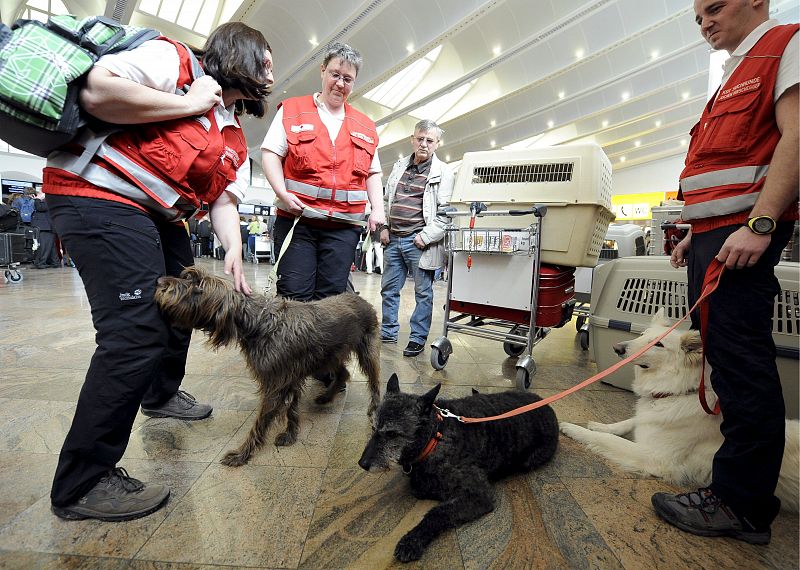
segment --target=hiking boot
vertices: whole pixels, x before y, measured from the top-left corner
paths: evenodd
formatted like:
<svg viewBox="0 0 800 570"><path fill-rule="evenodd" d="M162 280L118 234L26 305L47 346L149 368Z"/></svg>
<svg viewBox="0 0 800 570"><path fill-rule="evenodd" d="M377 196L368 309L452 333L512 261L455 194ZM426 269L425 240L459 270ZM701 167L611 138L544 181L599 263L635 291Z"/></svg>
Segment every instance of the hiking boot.
<svg viewBox="0 0 800 570"><path fill-rule="evenodd" d="M206 418L210 415L213 409L210 405L197 403L196 399L192 395L182 390L181 389L166 402L159 407L149 408L142 406L141 410L144 415L156 418L173 418L185 420L198 420Z"/></svg>
<svg viewBox="0 0 800 570"><path fill-rule="evenodd" d="M424 345L413 341L409 341L409 342L403 351L403 356L407 357L411 357L416 356L420 354L424 351Z"/></svg>
<svg viewBox="0 0 800 570"><path fill-rule="evenodd" d="M764 545L770 543L771 533L770 528L756 529L744 519L740 519L708 488L701 488L694 492L675 495L664 493L655 493L651 500L656 513L664 520L682 530L696 535L709 537L728 536L751 544Z"/></svg>
<svg viewBox="0 0 800 570"><path fill-rule="evenodd" d="M396 344L397 342L397 338L383 335L381 335L380 339L382 343L389 344Z"/></svg>
<svg viewBox="0 0 800 570"><path fill-rule="evenodd" d="M111 470L84 496L74 503L65 507L51 507L53 513L61 518L70 520L95 519L110 522L117 522L131 520L145 516L161 508L170 494L170 490L166 485L146 484L129 476L123 467Z"/></svg>

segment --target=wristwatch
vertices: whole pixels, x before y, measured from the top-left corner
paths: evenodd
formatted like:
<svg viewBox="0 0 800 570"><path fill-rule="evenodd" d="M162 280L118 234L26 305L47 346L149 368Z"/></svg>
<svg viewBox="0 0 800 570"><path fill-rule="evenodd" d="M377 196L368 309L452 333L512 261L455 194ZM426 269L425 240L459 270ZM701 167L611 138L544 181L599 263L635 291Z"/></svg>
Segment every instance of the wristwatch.
<svg viewBox="0 0 800 570"><path fill-rule="evenodd" d="M767 235L772 233L776 228L776 221L770 216L764 215L748 218L747 225L754 234L761 235Z"/></svg>

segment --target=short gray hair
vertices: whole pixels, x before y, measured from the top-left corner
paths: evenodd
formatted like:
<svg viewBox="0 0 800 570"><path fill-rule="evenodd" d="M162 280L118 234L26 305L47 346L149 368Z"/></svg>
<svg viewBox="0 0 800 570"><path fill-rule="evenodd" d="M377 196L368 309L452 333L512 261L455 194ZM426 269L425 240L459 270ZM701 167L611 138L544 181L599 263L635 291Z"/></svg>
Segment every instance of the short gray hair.
<svg viewBox="0 0 800 570"><path fill-rule="evenodd" d="M331 60L335 58L342 60L342 62L348 63L354 67L357 75L363 60L361 54L356 50L347 44L336 42L327 47L323 61L323 66L326 67Z"/></svg>
<svg viewBox="0 0 800 570"><path fill-rule="evenodd" d="M444 133L443 128L442 130L434 120L423 119L418 122L415 126L414 133L421 131L433 131L437 133L437 138L441 140L442 136Z"/></svg>

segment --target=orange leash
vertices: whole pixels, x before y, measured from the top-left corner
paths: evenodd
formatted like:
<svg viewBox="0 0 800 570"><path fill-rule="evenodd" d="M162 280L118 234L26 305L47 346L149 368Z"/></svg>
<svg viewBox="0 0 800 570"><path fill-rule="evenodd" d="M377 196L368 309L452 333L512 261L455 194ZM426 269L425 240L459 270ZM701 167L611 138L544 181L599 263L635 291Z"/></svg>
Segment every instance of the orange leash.
<svg viewBox="0 0 800 570"><path fill-rule="evenodd" d="M448 410L437 408L442 417L454 418L463 423L478 423L505 419L540 408L579 390L615 372L623 366L641 355L674 330L701 305L701 311L702 329L706 328L708 310L705 301L717 288L725 266L715 258L707 269L704 279L701 296L685 316L675 323L665 332L628 357L624 359L605 370L560 393L541 400L509 411L499 415L479 418L463 417L452 413ZM701 404L708 414L719 413L719 403L715 404L716 413L710 410L705 399L705 394L703 373L701 371L699 394Z"/></svg>

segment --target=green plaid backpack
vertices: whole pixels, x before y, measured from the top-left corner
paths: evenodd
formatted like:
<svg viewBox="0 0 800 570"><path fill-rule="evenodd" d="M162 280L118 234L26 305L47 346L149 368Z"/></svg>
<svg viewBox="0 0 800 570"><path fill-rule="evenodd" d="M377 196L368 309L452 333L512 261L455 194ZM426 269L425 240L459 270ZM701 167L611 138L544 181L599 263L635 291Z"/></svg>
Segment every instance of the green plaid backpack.
<svg viewBox="0 0 800 570"><path fill-rule="evenodd" d="M33 20L19 20L10 28L0 23L0 131L0 137L14 147L45 157L52 151L73 139L81 127L87 123L87 118L78 105L78 93L83 84L85 76L102 55L133 49L145 41L159 37L160 33L154 29L125 26L104 17L90 17L79 21L72 15L51 16L46 24Z"/></svg>

